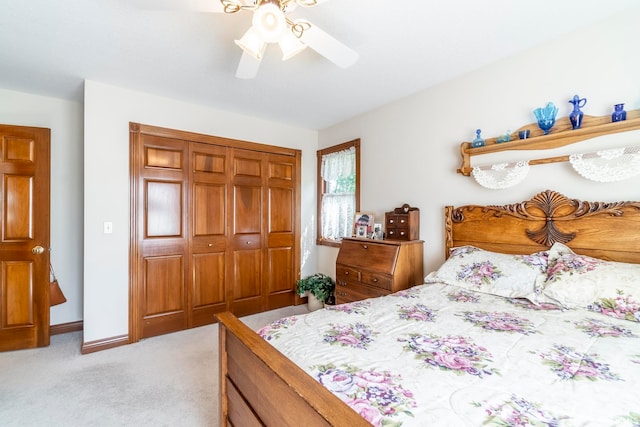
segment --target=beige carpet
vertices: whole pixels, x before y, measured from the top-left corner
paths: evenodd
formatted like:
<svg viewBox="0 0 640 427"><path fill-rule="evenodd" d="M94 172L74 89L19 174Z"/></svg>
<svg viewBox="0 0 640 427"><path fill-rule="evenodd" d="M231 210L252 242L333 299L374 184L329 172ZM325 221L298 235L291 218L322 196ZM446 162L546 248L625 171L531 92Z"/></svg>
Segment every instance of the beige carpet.
<svg viewBox="0 0 640 427"><path fill-rule="evenodd" d="M218 426L218 325L211 325L143 340L137 343L86 355L80 355L81 332L52 336L50 346L46 348L0 353L0 426ZM305 305L281 309L242 318L254 330L277 318L308 312Z"/></svg>

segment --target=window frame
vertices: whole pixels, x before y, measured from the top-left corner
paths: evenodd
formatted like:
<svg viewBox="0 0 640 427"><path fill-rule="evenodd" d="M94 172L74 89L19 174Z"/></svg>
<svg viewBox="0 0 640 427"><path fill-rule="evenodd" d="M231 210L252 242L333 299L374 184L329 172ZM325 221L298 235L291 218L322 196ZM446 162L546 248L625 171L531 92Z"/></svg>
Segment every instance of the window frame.
<svg viewBox="0 0 640 427"><path fill-rule="evenodd" d="M346 150L352 147L355 148L356 177L355 178L355 211L360 212L360 139L358 138L353 140L329 147L317 151L317 217L316 244L321 245L337 247L341 247L341 241L328 240L322 238L322 199L326 189L325 183L321 176L322 160L323 156L329 154L340 151Z"/></svg>

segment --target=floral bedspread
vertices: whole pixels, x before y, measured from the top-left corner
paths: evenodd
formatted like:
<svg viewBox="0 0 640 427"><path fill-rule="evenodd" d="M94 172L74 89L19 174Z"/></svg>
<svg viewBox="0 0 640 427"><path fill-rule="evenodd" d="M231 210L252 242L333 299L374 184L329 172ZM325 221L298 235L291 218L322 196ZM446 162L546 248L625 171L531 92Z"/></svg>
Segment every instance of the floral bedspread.
<svg viewBox="0 0 640 427"><path fill-rule="evenodd" d="M330 307L301 316L282 318L259 330L259 334L375 426L640 426L640 324L580 309L563 311L552 305L535 306L527 301L471 292L455 286L436 283L423 285L385 297Z"/></svg>

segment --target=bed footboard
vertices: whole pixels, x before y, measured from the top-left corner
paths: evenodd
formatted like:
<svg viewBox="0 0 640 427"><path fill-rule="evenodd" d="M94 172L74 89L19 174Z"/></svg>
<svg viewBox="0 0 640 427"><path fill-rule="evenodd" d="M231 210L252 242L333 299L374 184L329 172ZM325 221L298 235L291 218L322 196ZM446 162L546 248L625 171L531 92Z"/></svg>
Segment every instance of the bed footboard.
<svg viewBox="0 0 640 427"><path fill-rule="evenodd" d="M228 311L216 316L219 322L220 380L220 426L306 426L371 426L364 419L263 339Z"/></svg>

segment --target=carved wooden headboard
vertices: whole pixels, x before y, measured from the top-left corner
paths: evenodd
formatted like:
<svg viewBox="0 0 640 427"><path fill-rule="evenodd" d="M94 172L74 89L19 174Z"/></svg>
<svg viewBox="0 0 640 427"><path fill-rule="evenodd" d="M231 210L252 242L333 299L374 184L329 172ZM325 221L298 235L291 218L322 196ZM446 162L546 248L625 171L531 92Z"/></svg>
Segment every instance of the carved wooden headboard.
<svg viewBox="0 0 640 427"><path fill-rule="evenodd" d="M555 191L547 190L536 195L530 200L515 204L500 206L488 206L470 205L457 207L447 206L445 210L445 223L446 231L445 254L447 258L451 248L464 245L471 245L497 252L519 254L531 253L549 248L555 242L564 243L578 253L614 261L640 263L640 202L592 202L570 199Z"/></svg>

